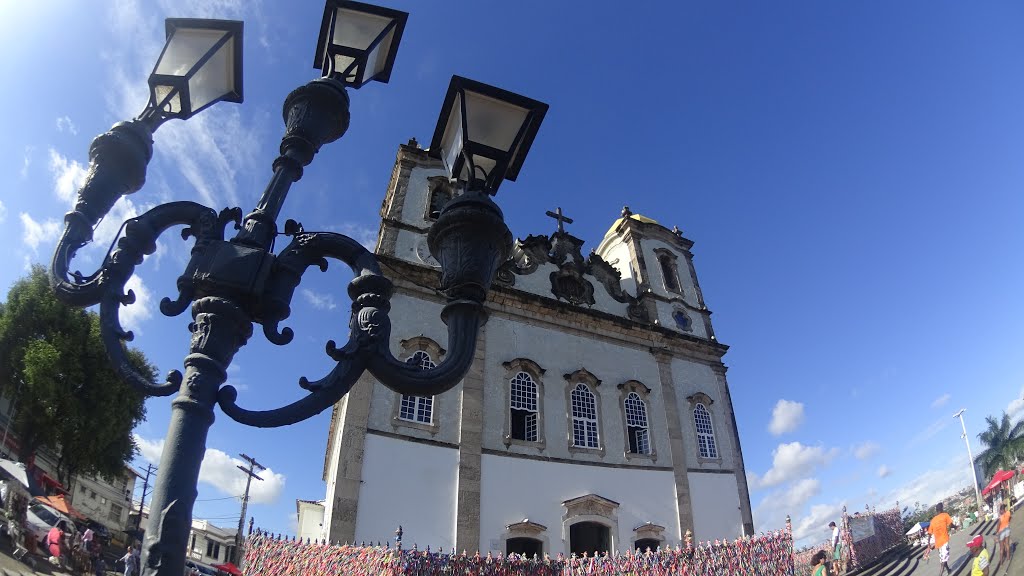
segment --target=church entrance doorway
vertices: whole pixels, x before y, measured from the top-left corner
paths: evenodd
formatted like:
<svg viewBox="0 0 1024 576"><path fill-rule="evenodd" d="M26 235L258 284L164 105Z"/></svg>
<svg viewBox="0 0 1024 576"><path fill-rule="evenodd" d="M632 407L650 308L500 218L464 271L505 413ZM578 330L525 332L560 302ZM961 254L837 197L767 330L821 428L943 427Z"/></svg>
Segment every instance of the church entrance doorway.
<svg viewBox="0 0 1024 576"><path fill-rule="evenodd" d="M506 540L506 554L510 554L514 553L531 558L534 556L542 556L543 552L542 541L533 538L523 537L515 537Z"/></svg>
<svg viewBox="0 0 1024 576"><path fill-rule="evenodd" d="M579 555L586 553L591 556L605 552L610 552L610 532L608 527L603 524L587 521L577 523L570 526L570 552Z"/></svg>

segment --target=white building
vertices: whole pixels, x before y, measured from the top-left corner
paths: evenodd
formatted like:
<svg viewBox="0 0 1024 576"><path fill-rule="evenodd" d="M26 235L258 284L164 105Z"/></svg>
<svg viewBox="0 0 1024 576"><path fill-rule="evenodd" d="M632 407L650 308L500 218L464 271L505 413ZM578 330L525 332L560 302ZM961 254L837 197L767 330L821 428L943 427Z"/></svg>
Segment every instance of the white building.
<svg viewBox="0 0 1024 576"><path fill-rule="evenodd" d="M465 379L455 388L434 398L400 397L365 374L333 411L324 469L327 486L321 536L332 541L385 541L401 523L406 542L464 550L560 553L680 544L689 529L696 539L732 538L754 532L742 456L722 357L728 348L716 341L694 270L690 240L650 219L624 210L592 254L584 256L583 241L562 230L517 241L511 260L502 266L487 303L489 318L478 339L476 357ZM392 300L393 352L427 367L442 361L448 333L438 317L444 302L431 287L438 285L438 267L426 248L426 234L437 211L451 195L442 164L414 144L401 146L384 203L376 252L396 289Z"/></svg>
<svg viewBox="0 0 1024 576"><path fill-rule="evenodd" d="M112 478L80 474L73 476L65 487L56 480L57 456L45 448L37 453L33 463L35 468L32 472L38 479L41 486L50 492L67 494L68 501L77 510L91 520L95 520L110 530L119 532L128 528L129 515L132 511L132 495L134 491L137 474L129 467L125 467L122 473ZM13 414L10 398L0 396L0 453L16 458L18 439L11 430Z"/></svg>
<svg viewBox="0 0 1024 576"><path fill-rule="evenodd" d="M220 564L234 560L235 539L237 532L236 528L224 528L218 527L206 520L193 519L188 544L188 561L211 567L216 564Z"/></svg>
<svg viewBox="0 0 1024 576"><path fill-rule="evenodd" d="M297 523L298 527L297 536L300 540L319 540L323 538L324 501L297 500L296 505Z"/></svg>
<svg viewBox="0 0 1024 576"><path fill-rule="evenodd" d="M129 515L133 510L132 495L134 491L137 474L127 466L122 474L111 479L81 475L75 476L70 484L69 491L72 505L80 512L89 518L102 524L112 531L125 531L128 526Z"/></svg>

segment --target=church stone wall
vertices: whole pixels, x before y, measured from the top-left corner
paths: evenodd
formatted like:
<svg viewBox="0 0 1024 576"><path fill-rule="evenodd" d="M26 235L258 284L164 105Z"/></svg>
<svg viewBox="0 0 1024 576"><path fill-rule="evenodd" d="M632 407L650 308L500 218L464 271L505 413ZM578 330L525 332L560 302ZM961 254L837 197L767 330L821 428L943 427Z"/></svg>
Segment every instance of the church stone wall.
<svg viewBox="0 0 1024 576"><path fill-rule="evenodd" d="M569 333L553 327L525 323L494 313L487 324L487 348L485 402L485 421L494 424L484 428L483 448L527 455L626 465L632 462L625 457L626 443L619 385L629 380L637 380L652 390L647 405L651 438L658 461L642 460L639 464L671 466L666 423L663 412L658 367L647 350L623 346L593 337ZM546 372L541 376L544 394L542 415L546 443L542 450L532 445L505 445L508 377L503 364L517 358L525 358L537 363ZM584 368L602 381L593 391L598 398L600 450L570 449L571 410L568 395L571 386L564 376Z"/></svg>
<svg viewBox="0 0 1024 576"><path fill-rule="evenodd" d="M741 507L736 477L731 474L698 473L690 472L689 477L694 526L693 532L695 540L706 540L724 538L731 540L743 534Z"/></svg>
<svg viewBox="0 0 1024 576"><path fill-rule="evenodd" d="M734 449L733 431L727 398L713 370L708 365L675 358L672 366L681 419L684 444L690 467L704 470L731 471L738 470L739 463ZM695 403L687 399L699 393L707 395L710 400L702 402L710 413L714 432L718 458L700 458L693 414Z"/></svg>
<svg viewBox="0 0 1024 576"><path fill-rule="evenodd" d="M482 490L480 522L481 549L503 552L502 537L507 531L506 526L527 520L547 527L540 536L545 542L544 551L549 554L568 553L569 539L569 525L578 519L594 520L611 526L612 548L623 552L633 545L634 529L648 522L665 527L664 539L675 547L681 540L678 515L670 504L674 501L674 480L672 471L642 470L588 466L531 460L485 454L482 458ZM618 507L607 517L567 518L563 502L586 494L595 494L618 503Z"/></svg>
<svg viewBox="0 0 1024 576"><path fill-rule="evenodd" d="M410 545L415 542L423 548L429 545L433 548L440 546L450 549L455 546L455 520L458 461L458 450L454 449L400 440L371 433L366 436L366 447L363 464L363 481L360 491L360 500L373 504L360 506L356 518L355 541L393 541L396 527L402 525L404 532L403 540Z"/></svg>

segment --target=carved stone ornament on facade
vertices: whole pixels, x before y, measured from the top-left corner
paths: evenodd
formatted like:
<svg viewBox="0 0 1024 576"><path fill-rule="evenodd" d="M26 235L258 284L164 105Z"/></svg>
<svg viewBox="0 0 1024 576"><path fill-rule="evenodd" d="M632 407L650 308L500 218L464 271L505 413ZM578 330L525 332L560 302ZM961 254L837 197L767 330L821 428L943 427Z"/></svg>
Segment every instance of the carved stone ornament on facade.
<svg viewBox="0 0 1024 576"><path fill-rule="evenodd" d="M627 314L630 319L645 322L649 321L648 311L637 298L621 289L621 273L593 251L585 259L581 253L584 241L565 232L556 232L549 237L531 234L525 239L516 241L509 259L499 267L496 278L498 284L510 287L515 286L515 276L532 275L545 263L553 264L559 268L550 273L551 293L558 299L577 305L593 306L596 302L594 298L594 284L587 275L601 285L613 300L627 305Z"/></svg>
<svg viewBox="0 0 1024 576"><path fill-rule="evenodd" d="M567 500L562 503L566 511L565 518L570 518L580 516L595 516L607 518L612 518L615 514L616 510L619 506L618 502L603 497L596 494L589 494L582 496Z"/></svg>
<svg viewBox="0 0 1024 576"><path fill-rule="evenodd" d="M519 522L507 525L506 529L510 537L530 537L535 538L546 531L547 527L538 523L530 521L529 519L525 519Z"/></svg>
<svg viewBox="0 0 1024 576"><path fill-rule="evenodd" d="M692 406L696 406L698 404L702 404L706 407L710 407L714 402L714 400L704 392L698 392L692 395L691 395L686 398Z"/></svg>
<svg viewBox="0 0 1024 576"><path fill-rule="evenodd" d="M652 539L664 542L664 533L666 527L649 522L646 523L634 528L634 540Z"/></svg>

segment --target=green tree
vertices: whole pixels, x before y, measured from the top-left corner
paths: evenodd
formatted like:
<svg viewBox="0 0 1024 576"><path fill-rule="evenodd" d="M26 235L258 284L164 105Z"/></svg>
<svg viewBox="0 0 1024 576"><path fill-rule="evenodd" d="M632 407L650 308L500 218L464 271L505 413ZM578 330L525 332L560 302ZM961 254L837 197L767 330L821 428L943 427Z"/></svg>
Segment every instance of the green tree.
<svg viewBox="0 0 1024 576"><path fill-rule="evenodd" d="M975 459L975 463L980 466L986 478L991 478L995 472L1001 469L1011 469L1024 453L1024 420L1011 425L1010 416L1005 411L999 421L991 415L986 417L987 429L977 436L986 447Z"/></svg>
<svg viewBox="0 0 1024 576"><path fill-rule="evenodd" d="M76 474L83 473L111 477L120 475L137 451L131 432L145 416L143 398L119 378L107 360L100 334L98 316L94 313L70 307L58 301L50 289L46 271L40 266L34 266L28 276L17 281L9 291L7 300L0 310L0 392L14 399L16 409L11 431L19 438L19 459L26 461L43 447L51 450L58 459L58 479L65 484ZM140 351L129 349L129 356L137 369L150 380L155 379L155 371Z"/></svg>

